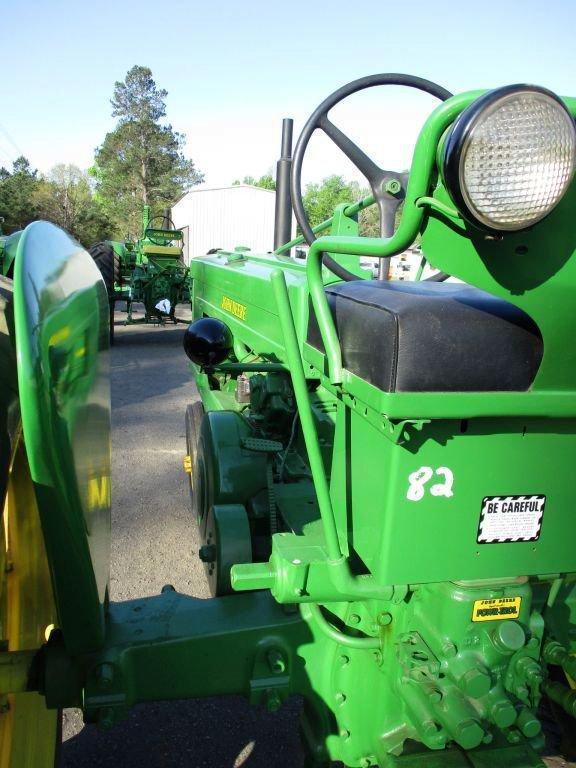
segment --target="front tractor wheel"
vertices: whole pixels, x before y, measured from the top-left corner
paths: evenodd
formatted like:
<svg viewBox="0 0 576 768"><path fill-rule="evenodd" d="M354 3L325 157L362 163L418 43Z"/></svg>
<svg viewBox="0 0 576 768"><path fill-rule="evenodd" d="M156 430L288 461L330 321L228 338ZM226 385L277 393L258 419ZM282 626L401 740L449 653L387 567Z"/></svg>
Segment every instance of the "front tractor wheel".
<svg viewBox="0 0 576 768"><path fill-rule="evenodd" d="M110 344L114 343L114 319L115 297L115 283L119 283L121 274L120 265L120 259L110 244L106 242L101 242L92 246L89 251L100 271L103 279L105 283L108 295L110 308Z"/></svg>
<svg viewBox="0 0 576 768"><path fill-rule="evenodd" d="M198 444L200 433L200 426L205 413L201 400L187 406L185 418L186 446L187 453L186 470L188 475L189 487L191 498L191 504L194 518L199 525L200 520L201 511L193 485L193 475L196 462Z"/></svg>

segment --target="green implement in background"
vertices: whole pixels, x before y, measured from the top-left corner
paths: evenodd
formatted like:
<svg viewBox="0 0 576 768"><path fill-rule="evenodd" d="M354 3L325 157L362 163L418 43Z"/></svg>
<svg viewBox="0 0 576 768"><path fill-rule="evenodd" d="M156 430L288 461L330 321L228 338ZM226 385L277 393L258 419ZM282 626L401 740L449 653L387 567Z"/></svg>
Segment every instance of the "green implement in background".
<svg viewBox="0 0 576 768"><path fill-rule="evenodd" d="M175 313L176 304L190 302L188 272L183 253L183 232L174 228L168 208L162 216L150 218L150 207L146 205L143 213L142 236L136 241L104 241L91 247L90 252L101 272L108 291L110 303L110 337L113 342L113 314L115 302L122 299L127 302L127 323L140 322L151 322L162 323L167 319L178 323ZM135 321L132 316L132 305L135 301L144 303L145 315L141 321Z"/></svg>

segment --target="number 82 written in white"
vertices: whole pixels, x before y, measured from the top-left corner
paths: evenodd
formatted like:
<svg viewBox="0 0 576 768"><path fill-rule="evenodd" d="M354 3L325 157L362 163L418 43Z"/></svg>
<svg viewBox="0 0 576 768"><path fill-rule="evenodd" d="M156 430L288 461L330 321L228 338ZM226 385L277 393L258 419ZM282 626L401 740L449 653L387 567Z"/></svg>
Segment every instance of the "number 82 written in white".
<svg viewBox="0 0 576 768"><path fill-rule="evenodd" d="M411 501L420 501L424 496L427 489L432 496L439 497L443 496L448 498L453 496L453 489L454 478L453 473L448 467L439 467L435 469L428 466L422 466L417 470L408 475L408 481L409 485L407 491L406 498ZM437 478L443 478L443 482L436 482L428 487L427 484L434 476Z"/></svg>

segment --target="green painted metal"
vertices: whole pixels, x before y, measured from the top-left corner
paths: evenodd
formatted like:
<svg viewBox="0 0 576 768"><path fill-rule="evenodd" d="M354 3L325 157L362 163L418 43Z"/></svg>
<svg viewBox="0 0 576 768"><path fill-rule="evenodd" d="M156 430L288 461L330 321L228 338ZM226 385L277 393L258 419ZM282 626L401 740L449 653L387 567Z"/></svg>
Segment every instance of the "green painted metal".
<svg viewBox="0 0 576 768"><path fill-rule="evenodd" d="M103 643L105 629L104 610L108 582L110 519L110 408L108 342L108 303L105 289L98 270L80 246L60 229L43 221L28 225L19 240L14 273L14 305L20 409L31 475L34 482L52 575L59 620L69 651L75 653L99 647Z"/></svg>
<svg viewBox="0 0 576 768"><path fill-rule="evenodd" d="M265 365L280 363L289 370L296 411L283 428L260 411L256 396L232 409L265 439L272 437L284 446L268 460L274 477L267 505L245 497L245 481L236 488L250 514L269 517L272 532L270 556L232 566L232 586L238 591L269 590L279 603L298 605L323 660L321 672L310 657L306 666L318 707L304 718L311 753L343 761L346 766L381 765L543 765L531 748L542 746L541 727L536 713L551 657L542 651L542 641L555 632L568 659L576 646L568 630L576 617L574 578L558 579L557 573L576 573L570 478L576 443L576 377L568 337L573 307L565 298L575 289L573 216L575 185L552 214L529 231L493 240L467 226L444 190L437 163L442 139L453 120L482 92L472 92L449 99L433 112L417 140L400 227L389 240L358 238L352 211L344 205L316 231L332 230L312 244L305 270L285 255L298 239L265 256L246 253L239 263L219 254L194 263L194 316L211 315L226 322L253 369L233 357L208 374L193 368L206 409L228 410L238 375L266 377ZM435 267L516 304L537 319L550 353L530 391L514 393L384 393L346 370L323 288L331 277L321 265L322 253L331 253L349 268L349 257L395 255L411 244L420 235L425 259ZM545 495L550 501L539 541L479 545L476 538L483 497L501 494ZM309 309L317 316L326 352L322 353L305 343ZM239 441L220 455L220 476L247 458ZM431 479L418 488L419 503L406 494L428 468ZM573 696L555 689L557 698L571 712ZM414 755L402 754L407 739L422 745ZM465 763L450 747L452 743L466 751ZM565 100L574 114L574 100Z"/></svg>

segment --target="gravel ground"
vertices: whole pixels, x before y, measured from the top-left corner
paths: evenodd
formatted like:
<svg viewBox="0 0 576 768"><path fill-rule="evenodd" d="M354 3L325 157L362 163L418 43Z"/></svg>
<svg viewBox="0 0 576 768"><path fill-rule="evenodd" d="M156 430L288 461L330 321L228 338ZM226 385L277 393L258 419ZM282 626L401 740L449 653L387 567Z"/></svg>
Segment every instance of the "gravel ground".
<svg viewBox="0 0 576 768"><path fill-rule="evenodd" d="M111 568L111 598L118 601L159 593L163 585L171 582L178 591L204 598L209 597L202 566L196 555L199 543L190 513L187 480L181 468L185 449L184 416L186 405L197 398L181 346L183 326L152 327L139 325L123 326L124 313L116 312L116 342L112 353L113 459L113 514ZM62 768L200 768L207 765L213 768L299 768L304 764L298 737L298 702L290 702L274 715L253 708L237 697L136 706L127 719L105 735L92 726L83 726L81 712L72 709L64 712ZM558 739L552 736L547 761L548 768L576 768L576 762L567 762L557 754ZM182 309L178 316L186 317L186 310Z"/></svg>

